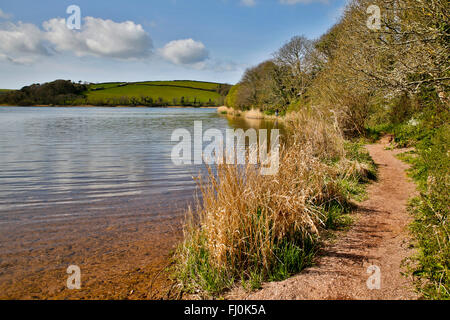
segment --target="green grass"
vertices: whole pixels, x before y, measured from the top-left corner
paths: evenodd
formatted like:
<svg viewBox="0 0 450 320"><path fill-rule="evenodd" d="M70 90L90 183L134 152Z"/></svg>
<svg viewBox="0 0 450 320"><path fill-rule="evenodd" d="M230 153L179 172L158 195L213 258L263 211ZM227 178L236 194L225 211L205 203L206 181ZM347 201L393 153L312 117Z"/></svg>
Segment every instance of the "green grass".
<svg viewBox="0 0 450 320"><path fill-rule="evenodd" d="M91 89L105 88L105 89L109 88L113 88L125 83L119 82L112 82L110 83L104 83L94 84L90 85L90 89L93 90Z"/></svg>
<svg viewBox="0 0 450 320"><path fill-rule="evenodd" d="M349 213L355 208L349 203L345 203L343 204L336 201L333 201L328 204L322 208L322 212L326 218L325 221L325 228L329 230L348 230L353 222L353 218Z"/></svg>
<svg viewBox="0 0 450 320"><path fill-rule="evenodd" d="M182 80L175 80L173 81L155 81L137 82L136 84L154 85L175 86L186 87L200 89L210 90L214 91L217 87L219 83L207 82L196 81Z"/></svg>
<svg viewBox="0 0 450 320"><path fill-rule="evenodd" d="M117 100L121 99L125 97L129 99L134 98L139 100L143 97L147 97L153 99L153 101L163 101L170 105L181 105L190 103L203 104L207 104L211 102L218 105L223 99L220 94L215 91L219 85L218 83L191 81L183 80L185 81L154 81L130 83L122 83L118 82L112 83L104 83L91 85L87 95L88 103L95 104L100 101Z"/></svg>
<svg viewBox="0 0 450 320"><path fill-rule="evenodd" d="M207 248L206 237L202 235L198 238L198 242L187 242L185 248L188 258L184 268L176 270L177 274L174 276L183 284L183 290L190 293L195 293L200 289L215 295L232 286L235 281L234 277L230 277L225 270L218 270L210 265L209 261L210 257Z"/></svg>
<svg viewBox="0 0 450 320"><path fill-rule="evenodd" d="M417 92L407 110L400 104L392 104L388 110L382 107L381 112L391 116L381 121L367 130L367 135L376 138L385 133L394 134L394 147L411 147L415 148L396 157L411 165L408 171L409 176L413 178L418 187L419 195L410 200L408 208L413 218L410 228L413 238L412 245L415 249L416 253L404 261L406 273L414 279L417 291L424 299L450 299L450 243L449 239L450 229L448 221L450 191L450 181L449 177L450 167L450 113L448 107L438 98L435 88L424 86ZM405 112L396 112L403 108ZM399 114L408 115L399 118Z"/></svg>
<svg viewBox="0 0 450 320"><path fill-rule="evenodd" d="M350 200L354 200L359 202L365 200L367 196L366 188L368 183L377 179L377 168L373 160L370 156L367 150L364 150L364 142L358 142L346 141L344 146L347 159L354 161L360 164L360 170L355 170L350 174L341 174L338 184L342 193L347 201L341 202L334 200L324 204L320 209L325 217L325 228L331 230L347 230L353 222L352 216L349 214L355 209L355 205Z"/></svg>
<svg viewBox="0 0 450 320"><path fill-rule="evenodd" d="M206 237L203 237L194 243L187 245L184 249L188 257L184 268L176 270L174 277L180 281L183 287L183 291L190 293L202 292L212 296L218 297L227 289L231 288L237 280L239 280L243 288L250 291L259 289L264 281L281 281L299 272L305 268L312 265L313 259L319 248L319 244L318 239L303 238L299 233L295 238L295 241L281 241L274 246L273 253L278 262L268 271L257 267L259 263L250 264L246 270L241 273L240 279L234 277L233 273L225 268L219 269L210 265L209 260L210 259L207 248Z"/></svg>
<svg viewBox="0 0 450 320"><path fill-rule="evenodd" d="M415 144L416 151L405 153L398 157L412 166L409 173L419 186L420 195L410 200L409 209L414 218L410 228L412 233L415 237L416 254L406 261L409 273L413 275L418 291L427 299L450 299L450 243L449 239L450 229L448 221L450 190L449 180L450 162L448 150L450 149L450 126L446 125L434 131L431 138L424 139Z"/></svg>

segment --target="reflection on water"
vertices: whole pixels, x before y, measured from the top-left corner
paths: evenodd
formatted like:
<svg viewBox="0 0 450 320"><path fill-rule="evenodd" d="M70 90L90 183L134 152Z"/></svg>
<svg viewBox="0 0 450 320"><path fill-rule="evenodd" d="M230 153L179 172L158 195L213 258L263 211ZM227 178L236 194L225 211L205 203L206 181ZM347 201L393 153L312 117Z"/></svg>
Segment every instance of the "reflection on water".
<svg viewBox="0 0 450 320"><path fill-rule="evenodd" d="M0 223L13 220L25 220L26 216L30 216L42 218L47 207L57 211L59 205L69 204L78 207L80 212L72 209L72 215L86 214L87 205L98 203L94 209L101 209L101 202L108 206L111 199L131 198L144 201L149 207L165 201L164 196L170 194L171 199L175 198L184 199L186 194L193 191L192 175L197 173L199 168L185 166L179 167L172 164L170 156L173 144L170 140L172 131L177 128L191 128L195 119L204 121L204 127L223 128L227 126L226 121L217 116L215 109L120 109L98 108L81 109L73 108L9 108L0 108Z"/></svg>
<svg viewBox="0 0 450 320"><path fill-rule="evenodd" d="M261 129L267 129L267 143L269 148L271 145L271 129L279 129L280 139L279 141L282 145L285 139L282 138L286 135L286 130L281 122L276 120L274 121L270 120L250 118L246 118L241 116L237 116L221 115L222 117L227 119L228 124L230 128L237 129L245 129L243 130L252 129L258 130ZM245 143L248 147L248 139L246 139ZM260 136L258 134L258 142Z"/></svg>
<svg viewBox="0 0 450 320"><path fill-rule="evenodd" d="M275 129L279 129L282 134L284 130L282 125L279 121L265 120L263 119L245 118L241 116L222 116L227 119L228 123L231 128L237 129L241 128L245 130L251 128L258 130L259 129L269 129L267 130Z"/></svg>
<svg viewBox="0 0 450 320"><path fill-rule="evenodd" d="M278 129L283 130L282 126L278 121L274 121L270 120L270 121L262 119L252 119L241 117L237 117L225 116L227 120L230 127L236 129L243 129L245 130L251 128L258 130L259 129L267 129L269 130L274 129Z"/></svg>
<svg viewBox="0 0 450 320"><path fill-rule="evenodd" d="M170 141L173 130L184 127L192 132L194 121L202 121L204 131L210 128L224 129L229 128L277 128L276 122L219 116L215 109L114 108L32 108L0 107L0 228L15 222L22 224L33 222L65 219L92 214L105 214L105 208L143 208L133 211L146 219L153 215L174 211L174 207L183 207L192 197L195 187L192 177L201 170L201 166L174 166L170 157L172 148L176 143Z"/></svg>

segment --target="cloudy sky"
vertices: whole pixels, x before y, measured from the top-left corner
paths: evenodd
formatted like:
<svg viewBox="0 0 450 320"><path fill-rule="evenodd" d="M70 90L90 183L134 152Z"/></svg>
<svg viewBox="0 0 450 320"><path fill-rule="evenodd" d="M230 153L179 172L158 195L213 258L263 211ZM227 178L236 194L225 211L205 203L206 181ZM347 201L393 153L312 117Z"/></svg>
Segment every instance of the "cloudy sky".
<svg viewBox="0 0 450 320"><path fill-rule="evenodd" d="M95 82L187 79L234 83L238 81L246 68L271 57L272 53L293 36L303 34L311 38L317 38L335 23L346 1L342 0L123 0L88 1L84 0L50 0L30 1L16 0L12 1L0 0L0 88L16 89L31 83L38 83L60 79L68 79ZM81 10L81 30L72 30L67 27L66 19L72 22L66 8L76 4Z"/></svg>

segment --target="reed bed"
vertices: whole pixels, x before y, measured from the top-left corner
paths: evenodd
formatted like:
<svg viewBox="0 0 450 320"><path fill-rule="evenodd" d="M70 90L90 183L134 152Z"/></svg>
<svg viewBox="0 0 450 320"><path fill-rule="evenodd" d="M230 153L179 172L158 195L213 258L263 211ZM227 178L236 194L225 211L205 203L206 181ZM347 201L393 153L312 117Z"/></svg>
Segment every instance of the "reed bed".
<svg viewBox="0 0 450 320"><path fill-rule="evenodd" d="M268 115L264 113L257 109L245 110L247 111L237 110L229 107L223 106L217 108L217 112L221 114L225 114L231 116L237 116L249 119L263 120L261 119L270 120L283 120L283 118L277 117L274 115Z"/></svg>
<svg viewBox="0 0 450 320"><path fill-rule="evenodd" d="M225 106L221 106L217 108L217 112L223 114L228 114L229 111L234 110Z"/></svg>
<svg viewBox="0 0 450 320"><path fill-rule="evenodd" d="M335 205L344 208L350 199L342 180L361 175L362 168L355 166L355 161L347 159L343 139L338 129L319 113L304 113L292 114L285 120L290 129L287 143L282 146L280 152L280 166L277 174L266 176L261 174L259 168L253 165L240 166L223 164L209 169L209 175L197 179L202 198L195 209L188 212L184 241L175 254L175 273L184 290L197 293L216 294L232 286L239 280L242 285L257 288L263 280L281 280L299 271L310 264L317 248L317 241L321 230L329 225L330 209Z"/></svg>

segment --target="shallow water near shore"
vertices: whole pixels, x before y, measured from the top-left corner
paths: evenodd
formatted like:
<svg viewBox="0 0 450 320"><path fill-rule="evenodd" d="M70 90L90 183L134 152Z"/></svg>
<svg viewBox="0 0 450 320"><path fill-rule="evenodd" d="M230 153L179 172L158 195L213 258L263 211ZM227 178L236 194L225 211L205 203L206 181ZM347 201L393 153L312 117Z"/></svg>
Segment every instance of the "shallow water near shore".
<svg viewBox="0 0 450 320"><path fill-rule="evenodd" d="M186 208L193 204L196 187L192 178L205 168L192 165L175 166L171 159L171 151L176 142L170 141L174 129L185 128L192 132L195 121L202 121L204 130L211 128L223 130L230 128L268 127L268 123L231 119L218 115L215 109L175 108L48 108L0 107L0 298L75 298L104 298L121 299L160 298L161 294L155 289L154 276L166 263L170 251L181 238L181 226ZM66 270L69 265L80 265L82 276L82 290L66 289Z"/></svg>

